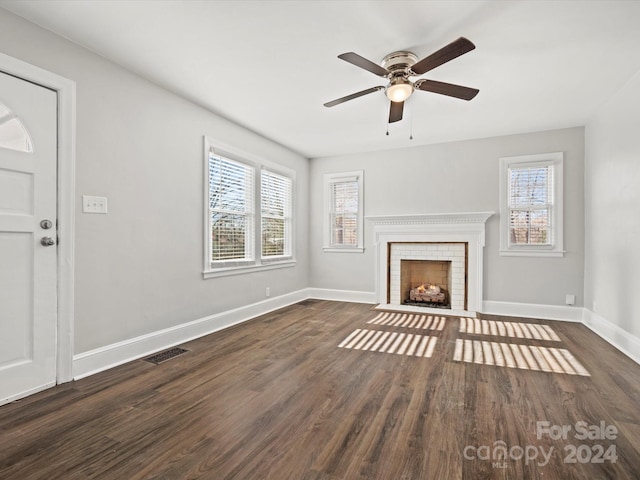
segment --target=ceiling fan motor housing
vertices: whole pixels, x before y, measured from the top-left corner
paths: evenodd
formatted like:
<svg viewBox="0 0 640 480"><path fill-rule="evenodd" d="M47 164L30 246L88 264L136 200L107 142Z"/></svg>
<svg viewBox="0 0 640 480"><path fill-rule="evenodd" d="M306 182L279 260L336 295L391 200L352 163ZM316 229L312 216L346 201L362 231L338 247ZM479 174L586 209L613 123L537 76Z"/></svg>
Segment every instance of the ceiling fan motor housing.
<svg viewBox="0 0 640 480"><path fill-rule="evenodd" d="M382 67L386 69L396 76L399 74L407 74L410 67L416 63L418 59L416 55L407 51L397 51L399 52L394 52L384 57L381 63Z"/></svg>
<svg viewBox="0 0 640 480"><path fill-rule="evenodd" d="M414 89L412 82L408 79L411 73L410 67L417 62L417 57L413 53L405 51L401 51L388 54L382 61L382 65L389 73L387 77L389 79L389 83L386 88L386 96L393 102L402 102L408 98L412 93Z"/></svg>

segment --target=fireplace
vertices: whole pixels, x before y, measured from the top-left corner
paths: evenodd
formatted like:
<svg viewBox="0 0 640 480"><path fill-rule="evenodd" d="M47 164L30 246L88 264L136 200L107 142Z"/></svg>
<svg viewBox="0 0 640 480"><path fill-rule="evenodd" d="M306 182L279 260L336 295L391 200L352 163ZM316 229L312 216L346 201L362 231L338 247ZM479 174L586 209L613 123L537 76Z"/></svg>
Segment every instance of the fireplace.
<svg viewBox="0 0 640 480"><path fill-rule="evenodd" d="M485 241L485 223L494 212L476 212L472 213L454 213L382 216L367 216L367 220L372 225L376 252L376 298L379 304L376 308L407 311L468 316L475 316L475 312L482 309L483 261L483 252ZM430 306L417 306L402 304L406 286L401 287L402 279L402 260L438 262L450 262L449 269L450 279L446 288L450 309L444 310ZM441 287L437 279L430 281L428 277L425 281Z"/></svg>

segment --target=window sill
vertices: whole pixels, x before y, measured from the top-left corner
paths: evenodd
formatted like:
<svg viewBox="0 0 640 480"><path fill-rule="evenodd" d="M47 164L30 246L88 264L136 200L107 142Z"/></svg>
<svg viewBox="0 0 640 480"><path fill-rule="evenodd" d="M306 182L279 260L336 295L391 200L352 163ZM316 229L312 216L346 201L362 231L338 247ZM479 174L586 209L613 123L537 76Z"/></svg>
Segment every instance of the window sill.
<svg viewBox="0 0 640 480"><path fill-rule="evenodd" d="M332 253L363 253L364 251L364 247L347 247L343 248L337 247L323 247L323 251L325 252Z"/></svg>
<svg viewBox="0 0 640 480"><path fill-rule="evenodd" d="M233 267L224 267L203 271L203 278L205 279L223 277L227 276L238 275L261 271L292 267L296 265L296 260L288 260L286 261L273 262L256 265Z"/></svg>
<svg viewBox="0 0 640 480"><path fill-rule="evenodd" d="M532 257L563 257L565 252L564 250L537 250L519 249L517 250L500 250L500 256L509 256Z"/></svg>

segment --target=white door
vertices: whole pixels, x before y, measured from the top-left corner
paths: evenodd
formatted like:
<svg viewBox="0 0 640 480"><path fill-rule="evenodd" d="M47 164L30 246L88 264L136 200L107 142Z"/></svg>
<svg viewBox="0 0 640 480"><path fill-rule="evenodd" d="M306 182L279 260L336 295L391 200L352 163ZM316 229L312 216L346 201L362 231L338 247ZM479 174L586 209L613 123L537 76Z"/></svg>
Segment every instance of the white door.
<svg viewBox="0 0 640 480"><path fill-rule="evenodd" d="M54 385L56 380L57 291L56 202L57 93L51 90L0 72L0 405Z"/></svg>

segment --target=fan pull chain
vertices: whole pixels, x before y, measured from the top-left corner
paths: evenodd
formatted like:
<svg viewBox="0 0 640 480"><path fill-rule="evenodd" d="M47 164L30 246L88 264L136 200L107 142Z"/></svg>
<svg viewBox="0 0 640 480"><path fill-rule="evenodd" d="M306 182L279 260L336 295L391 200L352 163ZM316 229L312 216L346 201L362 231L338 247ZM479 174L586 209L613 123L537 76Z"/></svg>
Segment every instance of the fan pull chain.
<svg viewBox="0 0 640 480"><path fill-rule="evenodd" d="M410 133L409 140L413 140L413 109L411 106L409 107L410 111L409 119L410 123Z"/></svg>

